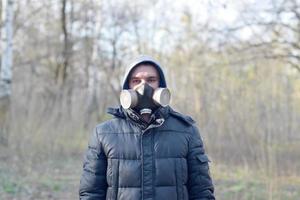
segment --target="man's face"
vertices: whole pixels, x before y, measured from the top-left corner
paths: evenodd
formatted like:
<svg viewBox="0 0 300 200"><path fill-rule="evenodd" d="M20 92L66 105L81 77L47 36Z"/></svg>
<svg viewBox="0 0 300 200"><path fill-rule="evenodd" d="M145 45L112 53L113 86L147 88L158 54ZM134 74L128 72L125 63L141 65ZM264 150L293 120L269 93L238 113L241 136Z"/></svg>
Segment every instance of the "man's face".
<svg viewBox="0 0 300 200"><path fill-rule="evenodd" d="M159 87L159 76L157 71L155 67L151 65L148 65L142 64L138 66L133 70L129 79L129 85L130 89L135 89L135 87L142 83L148 83L151 87L155 89Z"/></svg>

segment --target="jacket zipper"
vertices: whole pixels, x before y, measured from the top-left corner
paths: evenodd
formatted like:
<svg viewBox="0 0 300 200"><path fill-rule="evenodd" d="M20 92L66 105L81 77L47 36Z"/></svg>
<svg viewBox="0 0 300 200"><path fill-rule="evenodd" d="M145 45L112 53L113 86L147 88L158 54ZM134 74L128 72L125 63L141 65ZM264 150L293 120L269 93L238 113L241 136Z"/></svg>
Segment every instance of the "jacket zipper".
<svg viewBox="0 0 300 200"><path fill-rule="evenodd" d="M159 122L156 120L159 124L155 125L152 124L149 126L144 130L142 130L141 137L141 156L142 172L142 181L141 179L142 183L141 191L142 195L142 200L144 200L144 191L143 193L144 189L144 172L143 172L144 167L143 148L143 136L145 133L147 131L151 129L159 127L164 123L164 119L159 119L158 118Z"/></svg>

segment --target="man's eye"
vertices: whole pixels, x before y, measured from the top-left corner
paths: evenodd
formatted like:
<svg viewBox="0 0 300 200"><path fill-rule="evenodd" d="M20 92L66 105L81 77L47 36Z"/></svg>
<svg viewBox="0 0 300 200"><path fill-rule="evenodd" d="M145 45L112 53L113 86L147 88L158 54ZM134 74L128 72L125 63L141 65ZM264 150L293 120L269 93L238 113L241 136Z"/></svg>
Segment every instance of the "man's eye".
<svg viewBox="0 0 300 200"><path fill-rule="evenodd" d="M140 80L136 79L135 79L131 81L133 82L132 83L136 84L140 83Z"/></svg>
<svg viewBox="0 0 300 200"><path fill-rule="evenodd" d="M147 81L151 83L156 82L156 79L150 79Z"/></svg>

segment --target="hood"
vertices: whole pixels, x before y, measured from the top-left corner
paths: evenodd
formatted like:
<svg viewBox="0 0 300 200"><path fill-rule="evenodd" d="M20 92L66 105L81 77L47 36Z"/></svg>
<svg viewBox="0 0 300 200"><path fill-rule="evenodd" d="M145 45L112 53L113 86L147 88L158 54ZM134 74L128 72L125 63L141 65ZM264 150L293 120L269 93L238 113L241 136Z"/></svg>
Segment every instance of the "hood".
<svg viewBox="0 0 300 200"><path fill-rule="evenodd" d="M165 88L167 87L165 78L164 73L162 69L160 64L155 60L149 56L144 55L139 57L130 64L127 69L124 77L123 82L122 89L129 89L129 84L128 79L130 74L135 67L140 64L145 63L150 63L154 65L154 66L157 70L159 74L160 78L159 87Z"/></svg>

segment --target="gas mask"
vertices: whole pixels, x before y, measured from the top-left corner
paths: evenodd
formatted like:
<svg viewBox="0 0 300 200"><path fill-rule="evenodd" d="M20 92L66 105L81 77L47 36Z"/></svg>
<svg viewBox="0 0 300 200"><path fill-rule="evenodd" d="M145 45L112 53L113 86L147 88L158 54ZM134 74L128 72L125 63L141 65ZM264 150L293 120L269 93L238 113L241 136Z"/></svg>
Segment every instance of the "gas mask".
<svg viewBox="0 0 300 200"><path fill-rule="evenodd" d="M127 109L131 108L137 111L138 113L143 114L150 114L159 107L162 106L164 107L168 105L170 100L170 96L171 96L169 89L165 88L161 88L153 89L149 84L145 83L143 83L134 89L122 90L120 96L120 101L123 108Z"/></svg>

